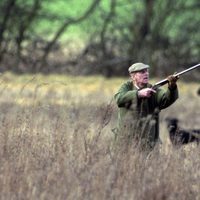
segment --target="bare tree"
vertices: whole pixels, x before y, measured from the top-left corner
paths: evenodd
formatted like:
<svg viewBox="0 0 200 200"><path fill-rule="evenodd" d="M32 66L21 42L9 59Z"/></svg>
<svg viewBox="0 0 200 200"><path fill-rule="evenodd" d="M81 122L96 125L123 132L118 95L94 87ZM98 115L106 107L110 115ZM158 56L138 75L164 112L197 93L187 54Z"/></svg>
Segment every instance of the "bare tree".
<svg viewBox="0 0 200 200"><path fill-rule="evenodd" d="M100 39L101 47L103 54L104 57L107 57L108 55L106 44L107 40L106 41L106 36L108 27L115 15L116 3L117 3L116 0L111 0L110 3L110 9L107 15L104 20L101 32L100 33Z"/></svg>
<svg viewBox="0 0 200 200"><path fill-rule="evenodd" d="M0 0L0 63L3 63L4 68L13 70L34 72L41 71L54 70L58 66L67 71L80 71L83 65L86 66L83 73L99 73L109 76L116 74L124 74L124 68L128 66L133 62L141 60L154 66L153 74L160 74L165 66L175 66L186 63L188 65L198 60L199 50L198 46L199 40L198 34L200 30L198 25L199 17L197 13L200 4L198 0L189 0L191 1L178 0L173 2L170 0L144 0L140 1L120 0L92 0L86 9L84 9L82 14L73 16L60 15L50 10L46 12L46 8L50 8L48 0L31 0L27 2L18 0ZM73 52L73 56L68 59L58 60L49 59L53 53L62 53L64 44L59 43L59 39L66 34L70 26L77 26L81 31L85 31L82 25L83 20L87 23L90 31L87 34L87 40L84 40L84 47L82 51ZM40 25L48 21L59 23L60 25L57 30L49 28L48 32L48 36L52 35L51 39L40 31ZM47 62L52 67L47 67ZM40 32L38 34L38 26Z"/></svg>
<svg viewBox="0 0 200 200"><path fill-rule="evenodd" d="M18 33L16 38L17 50L17 58L18 62L20 61L21 57L22 43L26 38L26 32L29 31L29 28L36 17L41 5L41 0L34 0L32 7L30 7L28 12L27 13L22 19L18 25Z"/></svg>
<svg viewBox="0 0 200 200"><path fill-rule="evenodd" d="M5 3L4 7L6 7L1 9L5 11L3 13L2 11L3 17L2 17L3 19L0 25L0 62L2 58L5 50L6 50L6 47L2 47L4 46L2 45L4 41L4 34L6 30L7 26L7 24L11 15L11 13L13 9L15 6L17 0L9 0Z"/></svg>
<svg viewBox="0 0 200 200"><path fill-rule="evenodd" d="M59 27L54 36L52 40L46 45L44 53L41 60L41 66L40 64L39 69L46 61L49 54L51 50L51 49L56 42L59 38L69 26L80 23L81 22L87 18L88 16L92 14L92 13L98 5L101 0L94 0L89 7L85 12L84 14L76 18L70 18L66 19L66 21Z"/></svg>

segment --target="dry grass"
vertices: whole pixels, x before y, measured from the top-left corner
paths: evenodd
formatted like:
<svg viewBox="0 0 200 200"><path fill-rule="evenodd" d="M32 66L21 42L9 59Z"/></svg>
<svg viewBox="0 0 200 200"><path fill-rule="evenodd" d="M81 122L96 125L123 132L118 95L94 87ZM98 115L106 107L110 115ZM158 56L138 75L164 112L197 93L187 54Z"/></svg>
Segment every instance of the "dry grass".
<svg viewBox="0 0 200 200"><path fill-rule="evenodd" d="M185 127L199 126L199 97L195 94L198 84L188 84L180 83L180 99L171 107L161 114L161 135L164 142L162 146L155 149L148 157L143 153L139 152L136 147L129 148L126 152L121 151L115 152L112 148L113 134L111 130L116 124L116 106L111 100L113 94L123 80L122 79L106 80L100 77L90 78L57 77L29 76L18 77L10 74L1 75L0 99L0 164L0 187L1 199L100 199L175 199L179 200L200 199L200 169L199 148L194 144L178 149L173 149L167 140L164 119L170 115L180 118Z"/></svg>

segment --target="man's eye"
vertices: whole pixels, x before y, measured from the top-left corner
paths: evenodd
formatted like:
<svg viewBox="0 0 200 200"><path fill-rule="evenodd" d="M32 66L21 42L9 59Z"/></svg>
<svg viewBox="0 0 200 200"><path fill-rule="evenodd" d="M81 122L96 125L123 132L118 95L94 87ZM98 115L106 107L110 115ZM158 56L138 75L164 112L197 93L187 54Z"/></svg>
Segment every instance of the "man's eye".
<svg viewBox="0 0 200 200"><path fill-rule="evenodd" d="M143 74L149 71L146 70L142 70L141 73Z"/></svg>

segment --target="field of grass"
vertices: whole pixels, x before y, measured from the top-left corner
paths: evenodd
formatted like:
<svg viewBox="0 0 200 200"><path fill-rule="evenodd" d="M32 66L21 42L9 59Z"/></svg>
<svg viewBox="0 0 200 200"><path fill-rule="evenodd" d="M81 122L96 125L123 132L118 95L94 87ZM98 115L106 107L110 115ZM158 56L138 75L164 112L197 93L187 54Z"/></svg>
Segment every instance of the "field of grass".
<svg viewBox="0 0 200 200"><path fill-rule="evenodd" d="M162 112L160 117L162 146L156 149L147 157L135 147L128 149L126 153L122 152L114 153L112 149L113 135L111 129L115 127L117 115L117 108L113 100L113 95L125 79L120 78L106 79L100 76L92 77L84 77L32 75L17 76L6 72L0 76L0 161L0 187L1 199L103 199L153 199L168 199L185 200L192 199L196 200L200 199L200 168L199 147L194 143L178 149L174 149L169 142L164 120L171 115L180 119L180 125L185 128L200 128L200 110L199 97L196 93L200 83L188 83L179 81L180 97L176 103ZM157 81L152 79L152 83Z"/></svg>

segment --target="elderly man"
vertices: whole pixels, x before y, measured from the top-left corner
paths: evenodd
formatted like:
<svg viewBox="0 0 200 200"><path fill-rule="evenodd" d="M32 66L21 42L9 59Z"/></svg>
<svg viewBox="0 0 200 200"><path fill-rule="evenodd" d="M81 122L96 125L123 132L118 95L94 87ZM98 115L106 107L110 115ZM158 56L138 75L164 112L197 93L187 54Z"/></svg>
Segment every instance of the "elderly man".
<svg viewBox="0 0 200 200"><path fill-rule="evenodd" d="M167 90L159 88L155 90L153 89L151 84L149 84L149 71L148 73L149 65L141 63L136 63L128 68L131 80L123 84L119 90L114 97L118 106L119 110L118 115L118 124L117 139L120 140L125 139L129 142L133 140L133 137L140 145L140 147L150 150L154 147L159 138L159 112L164 109L171 105L178 97L178 91L176 83L177 78L172 75L168 77L168 86Z"/></svg>

